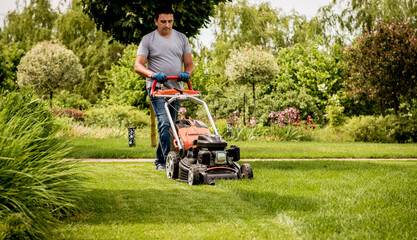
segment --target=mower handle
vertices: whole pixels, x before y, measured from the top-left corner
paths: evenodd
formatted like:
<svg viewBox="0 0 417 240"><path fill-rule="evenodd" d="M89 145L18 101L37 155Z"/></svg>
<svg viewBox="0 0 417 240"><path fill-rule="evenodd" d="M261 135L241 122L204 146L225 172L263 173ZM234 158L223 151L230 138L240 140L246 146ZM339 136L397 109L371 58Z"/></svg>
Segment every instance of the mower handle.
<svg viewBox="0 0 417 240"><path fill-rule="evenodd" d="M155 81L153 82L150 94L152 96L155 90L156 84L157 84L157 80L153 80ZM179 78L179 76L167 76L167 80L178 80ZM187 86L188 84L188 89L190 90L194 90L193 89L191 85L190 79L188 79Z"/></svg>

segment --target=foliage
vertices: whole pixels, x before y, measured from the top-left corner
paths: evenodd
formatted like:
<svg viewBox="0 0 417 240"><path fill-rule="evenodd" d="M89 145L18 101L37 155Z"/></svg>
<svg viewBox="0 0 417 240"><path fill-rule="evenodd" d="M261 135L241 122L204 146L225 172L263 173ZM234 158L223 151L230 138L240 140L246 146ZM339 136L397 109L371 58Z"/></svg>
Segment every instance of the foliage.
<svg viewBox="0 0 417 240"><path fill-rule="evenodd" d="M417 142L417 121L413 119L401 117L397 117L393 115L388 115L386 116L365 116L353 117L347 121L343 128L345 132L352 136L355 141L372 142Z"/></svg>
<svg viewBox="0 0 417 240"><path fill-rule="evenodd" d="M338 64L339 60L335 57L333 51L329 54L319 49L320 40L315 42L310 42L303 44L298 44L280 51L277 58L277 62L279 69L277 80L277 84L286 84L283 86L278 86L277 88L281 87L281 90L297 90L305 87L306 93L321 100L320 104L323 106L325 103L332 95L337 93L342 87L343 80L342 75L343 71Z"/></svg>
<svg viewBox="0 0 417 240"><path fill-rule="evenodd" d="M400 22L405 20L409 22L411 26L417 27L417 5L415 0L342 0L333 0L330 4L320 9L319 11L321 22L333 36L331 38L340 43L343 42L348 43L351 37L359 35L365 31L369 31L376 26L379 21L386 23L390 23L394 21Z"/></svg>
<svg viewBox="0 0 417 240"><path fill-rule="evenodd" d="M401 104L410 98L415 99L417 95L417 38L416 36L417 28L411 28L408 22L386 24L379 21L377 26L356 39L356 43L353 47L348 46L345 55L350 73L347 83L350 93L361 98L374 100L381 105L380 113L385 114L386 106L393 108L397 115Z"/></svg>
<svg viewBox="0 0 417 240"><path fill-rule="evenodd" d="M69 150L67 143L64 139L55 137L58 129L52 114L41 100L34 97L33 93L25 91L18 91L10 93L5 93L0 96L0 103L2 107L0 111L0 239L43 239L49 237L61 217L68 216L75 208L75 202L80 193L78 182L79 177L78 172L73 163L62 160Z"/></svg>
<svg viewBox="0 0 417 240"><path fill-rule="evenodd" d="M17 87L16 83L17 77L16 73L18 64L19 64L20 60L24 55L24 50L20 49L19 48L17 43L11 43L7 44L0 44L0 90L15 90Z"/></svg>
<svg viewBox="0 0 417 240"><path fill-rule="evenodd" d="M58 44L54 44L48 41L45 41L38 44L25 55L18 66L18 84L20 87L29 86L33 88L37 93L42 95L49 92L51 101L54 90L65 89L71 90L74 85L83 80L84 74L82 67L79 63L78 58L74 55L72 51L68 50L63 46Z"/></svg>
<svg viewBox="0 0 417 240"><path fill-rule="evenodd" d="M261 117L260 115L260 122L265 123L268 121L268 113L272 109L281 111L289 107L294 107L300 111L301 118L305 119L309 114L319 123L323 123L323 112L329 98L341 90L343 81L343 69L339 63L340 59L337 46L329 53L319 50L319 41L315 42L310 42L303 44L299 44L280 50L277 57L278 71L276 81L271 84L263 86L259 97Z"/></svg>
<svg viewBox="0 0 417 240"><path fill-rule="evenodd" d="M231 54L230 58L227 63L226 70L226 74L233 83L237 85L249 85L252 89L254 109L254 118L256 121L256 101L255 86L259 84L265 85L274 80L277 70L277 66L274 58L272 54L268 52L263 50L259 47L251 47L247 48L241 48L237 51L235 51Z"/></svg>
<svg viewBox="0 0 417 240"><path fill-rule="evenodd" d="M59 109L54 109L52 110L55 115L62 117L68 117L73 119L77 121L81 121L84 120L84 116L85 111L81 111L77 109L67 109L63 110Z"/></svg>
<svg viewBox="0 0 417 240"><path fill-rule="evenodd" d="M109 138L122 138L127 139L127 135L128 133L127 129L123 128L115 127L103 127L89 126L85 126L83 122L77 121L73 117L68 117L61 115L63 116L58 117L56 122L59 125L61 130L58 134L58 136L64 136L71 139L72 142L76 138L106 139ZM138 130L136 132L136 136L139 137Z"/></svg>
<svg viewBox="0 0 417 240"><path fill-rule="evenodd" d="M54 23L58 16L58 14L51 8L50 1L46 0L32 0L26 5L20 13L17 9L8 13L4 22L4 27L1 35L2 39L1 40L3 44L12 43L18 43L19 47L18 48L27 51L36 43L46 40L51 40L51 35Z"/></svg>
<svg viewBox="0 0 417 240"><path fill-rule="evenodd" d="M91 126L114 127L136 127L140 128L148 125L149 120L149 116L145 113L133 107L129 106L120 106L114 105L103 108L91 108L87 110L84 114L85 120L86 125Z"/></svg>
<svg viewBox="0 0 417 240"><path fill-rule="evenodd" d="M55 96L53 100L53 106L62 109L74 109L85 110L91 107L91 103L80 95L75 93L72 93L67 90L60 90Z"/></svg>
<svg viewBox="0 0 417 240"><path fill-rule="evenodd" d="M105 87L105 83L103 82L102 75L105 75L105 71L110 69L117 61L120 57L125 46L116 41L106 33L96 29L96 24L83 13L80 1L73 1L70 9L59 17L55 23L56 35L60 42L75 53L79 58L85 72L85 76L84 81L79 84L75 87L74 92L80 94L91 102L96 103L101 97L101 93Z"/></svg>
<svg viewBox="0 0 417 240"><path fill-rule="evenodd" d="M137 107L140 109L145 110L149 109L149 103L147 100L147 92L144 79L134 71L134 67L136 56L137 50L137 46L131 44L124 50L123 55L120 59L118 63L112 66L111 69L106 72L106 76L107 80L106 88L109 92L108 101L117 105L128 105Z"/></svg>
<svg viewBox="0 0 417 240"><path fill-rule="evenodd" d="M225 67L224 62L229 58L230 52L246 45L260 46L264 49L270 51L275 55L281 49L292 45L296 43L304 42L309 39L314 39L318 36L322 35L322 30L315 19L309 20L304 16L300 15L295 12L291 15L287 15L280 10L275 9L271 7L270 3L266 2L250 5L247 0L242 0L232 3L221 3L216 9L216 13L213 19L213 23L214 33L216 41L213 45L213 66L217 73L224 76Z"/></svg>
<svg viewBox="0 0 417 240"><path fill-rule="evenodd" d="M226 0L222 0L174 1L167 1L163 2L157 1L143 1L125 2L121 3L110 0L103 0L98 2L93 0L82 0L84 11L96 22L97 26L110 33L117 40L126 44L134 43L138 44L141 38L148 33L155 30L154 20L154 16L158 7L162 5L167 5L171 6L175 13L174 28L179 31L190 37L195 36L198 32L200 28L207 26L209 19L213 14L214 6Z"/></svg>
<svg viewBox="0 0 417 240"><path fill-rule="evenodd" d="M51 9L49 1L45 0L34 0L27 3L21 12L17 9L8 13L4 20L4 27L0 31L0 89L13 90L17 88L16 82L17 78L17 67L21 59L30 48L39 41L50 40L54 21L57 17L57 13Z"/></svg>
<svg viewBox="0 0 417 240"><path fill-rule="evenodd" d="M326 119L328 119L329 126L333 127L337 127L342 125L345 121L345 117L343 113L345 108L341 105L337 95L334 95L330 100L329 98L329 103L326 107L325 109L326 115Z"/></svg>
<svg viewBox="0 0 417 240"><path fill-rule="evenodd" d="M312 116L317 123L324 123L323 110L319 109L319 104L320 100L311 96L307 92L305 88L301 88L298 90L290 90L286 91L282 90L270 93L272 94L264 95L260 100L260 111L261 115L259 118L259 123L268 124L270 110L273 109L276 111L281 111L289 107L293 107L299 110L301 119L306 119L309 115Z"/></svg>

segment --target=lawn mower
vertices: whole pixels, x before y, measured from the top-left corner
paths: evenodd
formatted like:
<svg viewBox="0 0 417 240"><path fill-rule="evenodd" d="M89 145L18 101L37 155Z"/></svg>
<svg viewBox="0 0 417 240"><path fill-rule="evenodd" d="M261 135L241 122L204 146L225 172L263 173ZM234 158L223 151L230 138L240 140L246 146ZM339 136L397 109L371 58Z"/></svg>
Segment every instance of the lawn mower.
<svg viewBox="0 0 417 240"><path fill-rule="evenodd" d="M233 145L226 149L227 143L218 133L213 120L206 103L200 99L201 95L199 91L194 91L188 79L188 90L182 89L171 89L163 90L163 85L159 91L155 91L157 81L154 80L151 90L151 95L154 97L164 98L166 100L165 109L170 122L171 148L166 160L166 174L167 178L189 183L190 185L207 184L214 185L216 180L223 179L232 179L253 178L253 171L250 164L242 164L242 167L237 163L240 159L240 147ZM173 120L169 110L169 105L176 100L181 101L191 101L203 106L212 127L213 133L211 133L208 127L201 121L189 119ZM168 76L168 80L178 79L178 76Z"/></svg>

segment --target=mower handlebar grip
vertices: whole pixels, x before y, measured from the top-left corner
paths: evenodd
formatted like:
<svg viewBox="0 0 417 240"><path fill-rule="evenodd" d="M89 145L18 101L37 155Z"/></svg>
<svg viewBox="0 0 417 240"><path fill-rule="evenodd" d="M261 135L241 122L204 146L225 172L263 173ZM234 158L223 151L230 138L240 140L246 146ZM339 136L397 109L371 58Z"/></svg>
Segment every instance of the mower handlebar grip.
<svg viewBox="0 0 417 240"><path fill-rule="evenodd" d="M157 80L154 80L152 85L150 95L152 96L155 90L156 84L157 84ZM179 76L167 76L167 79L170 80L178 80L179 78ZM191 85L190 78L187 83L188 87L189 90L193 90L192 86Z"/></svg>

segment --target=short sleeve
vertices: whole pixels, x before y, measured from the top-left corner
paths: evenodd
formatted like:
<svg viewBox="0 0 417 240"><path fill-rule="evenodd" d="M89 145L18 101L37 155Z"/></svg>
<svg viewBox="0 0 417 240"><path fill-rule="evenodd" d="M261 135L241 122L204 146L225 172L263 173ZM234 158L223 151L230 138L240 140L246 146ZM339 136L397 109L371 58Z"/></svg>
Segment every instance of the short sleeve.
<svg viewBox="0 0 417 240"><path fill-rule="evenodd" d="M183 36L184 46L184 53L182 54L190 54L191 52L191 51L188 39L187 38L184 34Z"/></svg>
<svg viewBox="0 0 417 240"><path fill-rule="evenodd" d="M137 51L137 55L139 55L143 56L148 57L149 53L148 43L147 38L143 37L140 43Z"/></svg>

